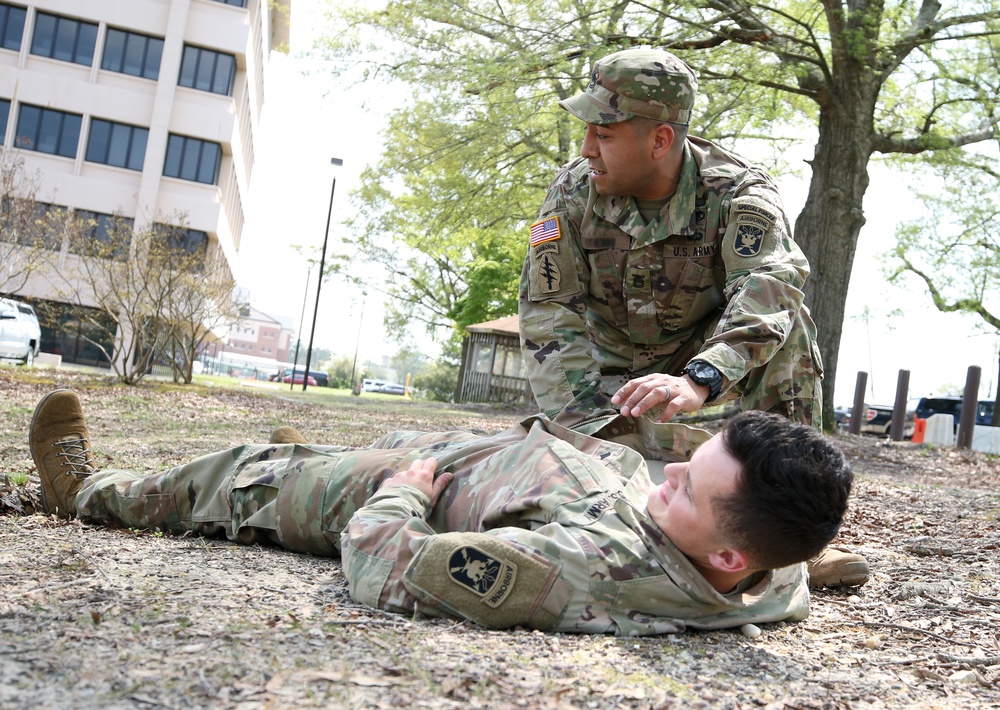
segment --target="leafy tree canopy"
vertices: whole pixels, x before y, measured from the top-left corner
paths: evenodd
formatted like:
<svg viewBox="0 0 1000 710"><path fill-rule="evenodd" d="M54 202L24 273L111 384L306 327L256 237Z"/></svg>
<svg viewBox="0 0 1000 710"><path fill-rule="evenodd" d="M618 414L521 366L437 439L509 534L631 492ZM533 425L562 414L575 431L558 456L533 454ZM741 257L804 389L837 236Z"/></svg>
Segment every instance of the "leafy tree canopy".
<svg viewBox="0 0 1000 710"><path fill-rule="evenodd" d="M935 180L928 179L928 184L939 188L920 195L930 217L903 222L896 231L897 244L888 256L886 267L889 279L894 282L916 281L927 291L935 307L942 312L959 312L974 315L983 327L1000 334L1000 172L991 156L981 156L978 165L944 163L937 166ZM1000 424L1000 407L995 407L993 425Z"/></svg>
<svg viewBox="0 0 1000 710"><path fill-rule="evenodd" d="M381 160L365 174L352 242L363 257L380 266L374 280L395 299L390 328L417 319L432 329L457 327L511 313L526 230L557 167L575 154L583 127L556 103L586 87L592 60L618 49L647 44L672 50L691 64L700 78L701 88L691 132L731 145L780 171L789 145L803 137L813 145L809 196L794 231L814 270L805 294L820 330L820 344L827 364L826 401L829 416L848 284L864 215L861 203L869 183L867 164L876 155L963 163L967 146L998 137L1000 81L1000 0L974 0L945 7L935 0L858 0L852 3L785 1L772 3L720 0L602 3L595 0L389 0L375 9L352 5L338 12L338 32L324 44L330 54L369 63L365 79L386 78L389 90L411 95L392 118Z"/></svg>

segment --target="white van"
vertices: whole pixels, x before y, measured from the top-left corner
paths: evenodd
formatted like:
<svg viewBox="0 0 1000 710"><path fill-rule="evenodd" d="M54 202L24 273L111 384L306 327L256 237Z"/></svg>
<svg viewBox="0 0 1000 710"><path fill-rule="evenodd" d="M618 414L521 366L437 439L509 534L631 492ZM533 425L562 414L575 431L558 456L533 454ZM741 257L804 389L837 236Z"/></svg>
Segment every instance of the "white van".
<svg viewBox="0 0 1000 710"><path fill-rule="evenodd" d="M32 365L40 347L40 326L34 310L31 305L11 299L0 298L0 358L14 359L19 360L25 365Z"/></svg>
<svg viewBox="0 0 1000 710"><path fill-rule="evenodd" d="M375 392L380 390L380 388L389 383L386 381L375 379L363 379L361 387L362 391L366 391Z"/></svg>

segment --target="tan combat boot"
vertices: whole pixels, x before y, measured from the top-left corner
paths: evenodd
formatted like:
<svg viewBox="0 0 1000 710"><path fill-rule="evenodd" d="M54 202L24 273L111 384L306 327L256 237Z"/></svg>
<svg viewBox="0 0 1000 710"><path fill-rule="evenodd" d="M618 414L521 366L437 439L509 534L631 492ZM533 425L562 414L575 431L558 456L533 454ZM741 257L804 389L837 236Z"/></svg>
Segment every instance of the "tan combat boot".
<svg viewBox="0 0 1000 710"><path fill-rule="evenodd" d="M864 585L869 579L869 565L863 556L851 552L845 548L833 547L827 547L816 557L806 562L809 575L809 587L814 589L833 588Z"/></svg>
<svg viewBox="0 0 1000 710"><path fill-rule="evenodd" d="M270 436L269 443L276 444L305 444L309 442L295 429L289 426L280 426L273 430Z"/></svg>
<svg viewBox="0 0 1000 710"><path fill-rule="evenodd" d="M56 513L63 517L72 517L76 512L75 495L83 485L83 479L98 470L90 446L88 434L79 397L71 390L56 390L44 396L37 405L31 422L29 434L29 446L41 483L42 505L47 513Z"/></svg>

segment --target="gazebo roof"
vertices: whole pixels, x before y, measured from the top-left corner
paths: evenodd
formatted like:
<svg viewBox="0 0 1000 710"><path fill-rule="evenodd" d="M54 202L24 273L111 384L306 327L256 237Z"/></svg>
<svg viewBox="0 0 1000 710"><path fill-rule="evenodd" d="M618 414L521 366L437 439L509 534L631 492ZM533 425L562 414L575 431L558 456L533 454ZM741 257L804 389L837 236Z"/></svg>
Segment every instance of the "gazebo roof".
<svg viewBox="0 0 1000 710"><path fill-rule="evenodd" d="M469 326L467 328L468 332L483 333L491 333L501 335L512 335L517 336L519 332L518 319L518 315L512 315L506 317Z"/></svg>

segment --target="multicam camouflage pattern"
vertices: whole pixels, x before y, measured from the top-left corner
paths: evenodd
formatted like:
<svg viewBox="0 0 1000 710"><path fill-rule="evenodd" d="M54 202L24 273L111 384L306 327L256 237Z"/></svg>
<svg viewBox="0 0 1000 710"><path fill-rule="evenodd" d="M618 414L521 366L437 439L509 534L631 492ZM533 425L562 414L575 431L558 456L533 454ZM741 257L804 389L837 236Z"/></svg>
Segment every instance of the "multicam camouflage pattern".
<svg viewBox="0 0 1000 710"><path fill-rule="evenodd" d="M608 55L595 62L590 83L585 92L560 102L560 106L587 123L602 125L624 121L639 116L661 121L688 125L698 89L697 79L689 66L677 57L665 51L652 49L630 49Z"/></svg>
<svg viewBox="0 0 1000 710"><path fill-rule="evenodd" d="M677 190L657 218L647 225L632 197L602 196L591 190L586 159L579 158L561 170L551 186L539 218L557 216L563 237L529 248L520 284L519 311L522 349L531 386L540 408L564 424L571 421L566 412L587 413L609 407L610 397L627 378L660 371L677 376L694 357L712 363L724 376L722 395L713 404L739 398L741 407L779 413L797 422L821 426L822 366L813 322L802 302L802 288L810 268L793 239L775 184L766 173L709 142L689 136Z"/></svg>
<svg viewBox="0 0 1000 710"><path fill-rule="evenodd" d="M341 555L353 598L388 611L471 619L492 628L522 626L567 632L641 635L738 626L745 623L805 618L809 610L804 564L756 576L735 592L723 596L713 589L644 512L652 485L643 456L664 459L686 456L709 434L689 427L612 418L593 419L587 425L604 436L624 437L637 432L646 444L642 455L626 446L583 434L536 416L503 433L485 438L466 433L394 433L364 449L289 444L246 446L208 456L147 478L123 471L104 471L88 477L76 500L78 517L91 522L224 536L243 543L272 541L292 550L319 555ZM390 474L430 455L455 476L433 509L425 495L411 486L379 488Z"/></svg>

